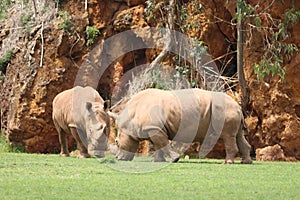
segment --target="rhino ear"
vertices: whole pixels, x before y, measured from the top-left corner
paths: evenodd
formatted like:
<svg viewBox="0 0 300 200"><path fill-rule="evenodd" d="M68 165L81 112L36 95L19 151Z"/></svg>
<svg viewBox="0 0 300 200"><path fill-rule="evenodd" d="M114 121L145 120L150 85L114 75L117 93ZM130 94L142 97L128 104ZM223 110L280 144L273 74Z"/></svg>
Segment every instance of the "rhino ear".
<svg viewBox="0 0 300 200"><path fill-rule="evenodd" d="M92 108L93 104L90 102L86 102L86 109L90 112L92 112Z"/></svg>
<svg viewBox="0 0 300 200"><path fill-rule="evenodd" d="M105 99L103 108L105 112L109 111L110 105L110 100L106 100Z"/></svg>

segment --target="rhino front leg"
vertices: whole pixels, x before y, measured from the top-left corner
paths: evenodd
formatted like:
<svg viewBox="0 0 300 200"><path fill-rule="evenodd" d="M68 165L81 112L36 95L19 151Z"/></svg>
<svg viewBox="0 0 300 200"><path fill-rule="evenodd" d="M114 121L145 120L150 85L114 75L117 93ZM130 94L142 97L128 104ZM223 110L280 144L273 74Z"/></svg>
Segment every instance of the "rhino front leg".
<svg viewBox="0 0 300 200"><path fill-rule="evenodd" d="M67 140L65 131L63 129L59 128L56 130L58 131L60 146L61 144L61 150L60 155L66 157L70 156L69 155Z"/></svg>
<svg viewBox="0 0 300 200"><path fill-rule="evenodd" d="M148 148L149 156L152 156L154 158L153 161L154 162L166 162L166 160L164 156L164 152L161 150L155 150L154 145L152 142L153 141L148 141Z"/></svg>
<svg viewBox="0 0 300 200"><path fill-rule="evenodd" d="M156 150L153 155L154 159L153 162L166 162L166 160L164 156L164 152L161 150Z"/></svg>
<svg viewBox="0 0 300 200"><path fill-rule="evenodd" d="M179 154L174 151L173 150L169 142L167 135L164 133L160 133L162 132L154 134L150 137L150 139L154 146L154 148L157 152L158 153L162 153L158 151L161 151L167 154L169 157L170 155L170 162L176 162L179 160L180 156L180 154ZM161 159L161 155L158 155L157 159Z"/></svg>
<svg viewBox="0 0 300 200"><path fill-rule="evenodd" d="M87 144L85 146L81 139L79 135L78 134L77 129L72 127L73 128L70 128L71 133L75 139L77 144L77 147L80 153L79 154L77 157L82 158L90 158L90 157L89 153L88 155ZM82 134L81 133L82 137L86 137ZM80 135L80 132L79 133Z"/></svg>

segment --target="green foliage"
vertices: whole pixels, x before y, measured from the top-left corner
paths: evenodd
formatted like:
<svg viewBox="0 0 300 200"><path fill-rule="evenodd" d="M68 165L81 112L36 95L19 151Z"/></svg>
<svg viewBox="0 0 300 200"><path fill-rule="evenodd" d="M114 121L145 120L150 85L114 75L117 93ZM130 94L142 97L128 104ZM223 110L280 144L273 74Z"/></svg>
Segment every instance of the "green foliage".
<svg viewBox="0 0 300 200"><path fill-rule="evenodd" d="M117 136L118 136L118 130L115 126L113 133L114 131L114 135Z"/></svg>
<svg viewBox="0 0 300 200"><path fill-rule="evenodd" d="M61 12L60 11L60 16L62 19L62 23L60 25L60 29L64 30L65 31L70 33L72 28L72 23L68 16L68 13L65 11Z"/></svg>
<svg viewBox="0 0 300 200"><path fill-rule="evenodd" d="M13 50L8 50L10 51L7 51L4 57L0 58L0 70L4 75L6 74L6 70L7 66L10 62L13 56Z"/></svg>
<svg viewBox="0 0 300 200"><path fill-rule="evenodd" d="M167 8L166 3L167 2L163 1L157 2L157 0L148 0L144 3L146 3L146 6L144 12L144 17L147 22L157 26L160 27L164 27L166 22L165 17Z"/></svg>
<svg viewBox="0 0 300 200"><path fill-rule="evenodd" d="M0 192L2 200L15 199L46 199L200 199L204 200L219 199L270 199L274 200L291 199L300 199L299 189L300 187L300 172L299 163L291 162L255 162L251 165L241 165L237 160L237 164L231 165L221 165L222 160L205 159L201 160L197 159L184 160L180 160L179 163L171 164L159 170L148 173L130 174L118 171L111 168L107 165L99 162L100 159L79 159L72 157L67 158L57 155L1 153L0 158L0 177L1 182ZM130 162L120 161L111 165L112 167L120 163L127 168L133 168L142 164L149 165L159 165L159 163L154 163L139 157Z"/></svg>
<svg viewBox="0 0 300 200"><path fill-rule="evenodd" d="M0 22L7 18L7 11L12 5L12 1L10 0L0 0Z"/></svg>
<svg viewBox="0 0 300 200"><path fill-rule="evenodd" d="M9 152L10 152L10 148L11 149L9 145L5 139L5 138L0 131L0 153Z"/></svg>
<svg viewBox="0 0 300 200"><path fill-rule="evenodd" d="M253 17L257 8L260 5L258 5L254 7L249 4L245 3L247 2L243 0L237 0L237 12L234 17L234 19L239 20L243 20L247 18Z"/></svg>
<svg viewBox="0 0 300 200"><path fill-rule="evenodd" d="M32 16L28 14L22 14L20 18L20 22L21 26L25 26L29 24L28 23L32 20L31 19Z"/></svg>
<svg viewBox="0 0 300 200"><path fill-rule="evenodd" d="M284 13L285 18L284 16L284 22L285 26L287 26L295 24L299 21L300 17L300 10L296 10L295 7L291 7L293 8L286 10L285 15Z"/></svg>
<svg viewBox="0 0 300 200"><path fill-rule="evenodd" d="M23 146L19 146L11 147L7 141L6 140L4 136L0 131L0 153L24 153L25 151L25 147Z"/></svg>
<svg viewBox="0 0 300 200"><path fill-rule="evenodd" d="M155 88L165 90L170 90L175 89L174 80L168 75L170 74L165 73L164 70L160 69L156 70L153 70L151 73L151 83L149 83L148 87L151 88Z"/></svg>
<svg viewBox="0 0 300 200"><path fill-rule="evenodd" d="M177 6L177 10L179 11L178 22L180 28L182 32L186 32L193 31L195 32L200 31L201 26L199 22L192 19L189 17L197 15L203 12L204 12L204 7L198 1L194 0L188 4L184 4L180 6Z"/></svg>
<svg viewBox="0 0 300 200"><path fill-rule="evenodd" d="M287 60L291 59L293 54L298 51L297 45L293 43L287 43L285 42L290 36L288 29L290 26L296 23L300 20L300 11L296 11L294 8L286 10L284 16L285 16L283 20L278 20L278 24L275 31L270 33L272 34L269 40L267 38L267 42L266 49L259 63L254 66L254 71L258 78L261 79L269 75L274 76L279 75L283 81L286 73L286 72L283 66Z"/></svg>
<svg viewBox="0 0 300 200"><path fill-rule="evenodd" d="M174 55L173 60L175 64L175 69L177 72L175 76L176 77L178 78L182 76L186 78L190 83L192 87L198 87L198 83L202 81L197 79L201 78L198 76L199 70L196 69L196 66L201 62L202 58L202 57L207 51L207 47L204 42L195 38L194 38L190 41L192 42L189 46L188 44L189 49L185 49L185 51L190 55L186 55L192 57L193 63L187 63L185 59L180 56L175 56Z"/></svg>
<svg viewBox="0 0 300 200"><path fill-rule="evenodd" d="M266 10L262 13L256 13L257 8L258 4L254 7L247 3L243 0L238 0L237 4L238 8L238 11L235 16L235 19L239 20L252 19L253 23L249 31L250 33L254 29L260 32L264 35L264 52L259 62L254 67L254 71L258 79L261 79L267 76L272 76L279 75L283 81L286 73L283 67L291 58L298 49L297 44L285 42L291 36L288 28L296 23L300 20L300 10L297 10L293 7L285 11L284 15L284 19L276 19L269 14ZM266 19L267 25L262 26L262 16ZM251 42L247 41L246 43L248 44Z"/></svg>
<svg viewBox="0 0 300 200"><path fill-rule="evenodd" d="M28 5L30 0L23 0L24 5Z"/></svg>
<svg viewBox="0 0 300 200"><path fill-rule="evenodd" d="M100 35L100 31L95 27L91 26L87 26L85 31L87 38L87 46L89 46L93 44L94 44L95 40L98 35Z"/></svg>
<svg viewBox="0 0 300 200"><path fill-rule="evenodd" d="M190 16L196 15L201 13L204 11L204 7L196 0L194 0L189 3L183 3L182 5L178 4L176 6L177 14L176 19L177 23L182 31L184 32L192 30L196 31L200 31L200 27L199 22L198 22L194 20L188 20ZM147 0L144 14L145 20L155 26L162 27L166 27L167 19L166 15L167 15L169 9L167 4L166 2L168 1Z"/></svg>

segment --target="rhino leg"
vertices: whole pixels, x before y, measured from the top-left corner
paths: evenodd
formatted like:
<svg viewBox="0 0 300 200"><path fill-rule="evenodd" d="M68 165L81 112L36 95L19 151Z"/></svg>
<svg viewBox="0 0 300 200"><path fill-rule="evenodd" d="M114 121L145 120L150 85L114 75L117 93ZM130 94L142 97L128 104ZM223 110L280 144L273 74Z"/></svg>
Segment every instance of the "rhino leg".
<svg viewBox="0 0 300 200"><path fill-rule="evenodd" d="M154 149L157 151L161 151L165 153L169 156L170 156L170 162L177 162L179 160L180 156L180 154L179 154L174 151L169 143L169 141L167 135L165 133L159 132L160 133L153 134L150 138L150 139L154 146Z"/></svg>
<svg viewBox="0 0 300 200"><path fill-rule="evenodd" d="M250 156L250 151L251 147L250 145L245 138L242 131L238 133L237 138L237 144L239 149L239 153L240 152L242 156L242 160L241 163L244 164L251 164L252 162L252 160Z"/></svg>
<svg viewBox="0 0 300 200"><path fill-rule="evenodd" d="M59 140L61 147L61 149L60 156L67 157L69 156L68 146L67 141L66 134L64 130L55 124L55 126L58 132Z"/></svg>
<svg viewBox="0 0 300 200"><path fill-rule="evenodd" d="M234 159L236 155L238 152L238 147L236 141L236 136L231 134L223 133L225 136L223 137L224 145L225 145L226 157L225 162L224 160L223 164L232 164L234 163Z"/></svg>
<svg viewBox="0 0 300 200"><path fill-rule="evenodd" d="M166 160L164 156L164 152L161 150L157 150L155 151L153 157L154 155L154 159L153 162L166 162Z"/></svg>
<svg viewBox="0 0 300 200"><path fill-rule="evenodd" d="M166 162L166 160L164 156L164 152L161 150L156 150L154 149L154 145L150 140L148 143L148 151L150 156L153 156L154 160L153 158L153 162Z"/></svg>
<svg viewBox="0 0 300 200"><path fill-rule="evenodd" d="M81 140L81 138L79 136L76 128L71 127L70 130L72 135L75 139L77 144L77 147L79 151L79 155L76 157L83 158L88 158L91 156L88 154L87 145L85 146Z"/></svg>
<svg viewBox="0 0 300 200"><path fill-rule="evenodd" d="M127 134L121 133L121 131L120 130L119 138L115 140L119 148L117 152L116 156L118 160L125 160L129 161L133 160L135 153L138 149L139 145L139 141L135 139L131 136Z"/></svg>

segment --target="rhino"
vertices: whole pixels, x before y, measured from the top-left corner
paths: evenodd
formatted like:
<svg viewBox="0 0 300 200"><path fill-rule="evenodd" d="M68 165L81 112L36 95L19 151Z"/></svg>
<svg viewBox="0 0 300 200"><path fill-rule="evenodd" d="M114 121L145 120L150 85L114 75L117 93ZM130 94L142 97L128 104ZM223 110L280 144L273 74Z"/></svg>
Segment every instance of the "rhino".
<svg viewBox="0 0 300 200"><path fill-rule="evenodd" d="M152 144L155 151L154 161L165 161L162 155L167 154L170 158L170 162L176 162L180 159L180 154L174 151L170 145L170 141L178 141L184 143L201 142L201 146L200 157L204 156L210 151L220 137L224 141L226 153L226 160L222 163L229 164L234 163L235 157L239 151L242 157L241 163L249 164L252 163L250 152L251 147L244 136L245 125L243 115L239 104L228 95L221 92L215 92L198 89L185 89L169 91L157 89L146 89L132 96L130 100L126 103L125 107L120 114L109 111L109 115L114 118L118 129L118 135L116 141L117 147L113 146L117 159L122 160L132 160L141 140L148 140Z"/></svg>
<svg viewBox="0 0 300 200"><path fill-rule="evenodd" d="M82 158L86 158L90 157L88 145L90 149L96 157L104 157L107 146L107 140L110 129L109 117L107 113L110 104L108 100L104 101L95 89L89 86L85 87L77 86L73 88L63 91L56 96L53 101L53 111L52 116L54 124L59 136L59 140L61 147L60 156L69 156L68 146L66 136L70 133L75 139L79 153L78 157ZM92 143L89 146L88 143Z"/></svg>

